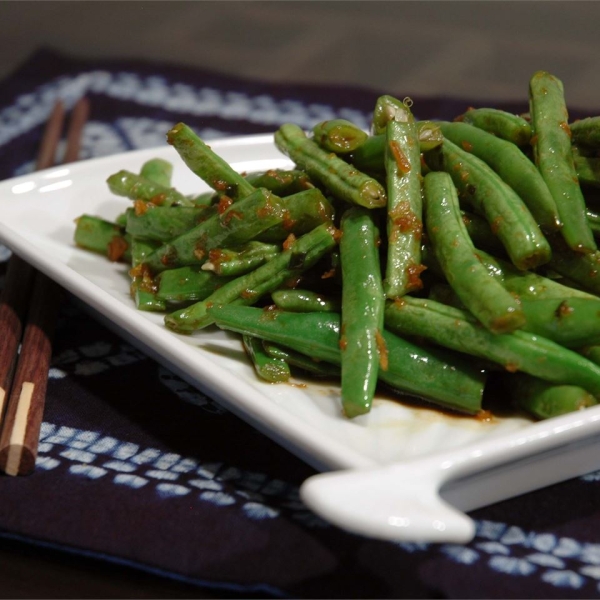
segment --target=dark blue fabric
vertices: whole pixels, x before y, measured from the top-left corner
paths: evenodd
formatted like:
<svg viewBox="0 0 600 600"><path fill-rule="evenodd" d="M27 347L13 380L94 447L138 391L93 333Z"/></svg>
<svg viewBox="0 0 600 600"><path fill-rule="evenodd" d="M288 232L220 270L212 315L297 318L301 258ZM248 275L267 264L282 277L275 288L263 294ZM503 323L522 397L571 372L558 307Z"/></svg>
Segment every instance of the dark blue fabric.
<svg viewBox="0 0 600 600"><path fill-rule="evenodd" d="M474 512L478 531L471 544L391 544L348 534L318 519L299 501L298 488L315 471L106 329L71 299L61 308L36 473L28 478L0 478L0 535L77 552L221 590L277 597L491 597L598 597L600 576L600 472ZM164 134L171 123L184 120L206 137L271 131L288 120L306 126L330 116L345 116L366 124L379 91L345 87L278 84L243 79L197 69L121 61L80 61L42 50L0 85L0 178L30 171L48 113L58 95L69 105L84 93L91 99L92 112L83 143L83 156L90 157L164 143ZM452 118L477 101L442 98L414 98L418 118ZM503 106L515 112L527 111L526 100ZM8 259L8 251L0 248L0 258ZM405 96L404 89L384 91Z"/></svg>

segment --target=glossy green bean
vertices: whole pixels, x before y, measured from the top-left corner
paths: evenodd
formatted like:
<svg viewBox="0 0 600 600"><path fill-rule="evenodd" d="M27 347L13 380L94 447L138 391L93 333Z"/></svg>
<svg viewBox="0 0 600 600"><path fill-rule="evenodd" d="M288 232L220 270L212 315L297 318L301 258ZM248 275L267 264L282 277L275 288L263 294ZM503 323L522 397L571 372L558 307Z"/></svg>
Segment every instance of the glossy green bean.
<svg viewBox="0 0 600 600"><path fill-rule="evenodd" d="M239 174L224 160L209 148L191 128L183 123L177 123L167 134L167 140L176 150L188 167L220 195L224 195L236 201L253 193L255 188Z"/></svg>
<svg viewBox="0 0 600 600"><path fill-rule="evenodd" d="M346 154L352 152L365 142L368 137L368 134L349 121L342 119L333 119L318 123L313 128L313 139L322 149L328 152L333 152L337 154Z"/></svg>
<svg viewBox="0 0 600 600"><path fill-rule="evenodd" d="M523 373L504 375L505 380L503 384L504 391L508 398L518 407L526 411L538 419L547 419L577 411L596 405L597 401L592 395L580 386L572 385L555 385Z"/></svg>
<svg viewBox="0 0 600 600"><path fill-rule="evenodd" d="M387 143L385 158L388 199L387 214L387 258L384 285L385 292L388 298L393 298L421 288L423 284L420 279L421 263L422 214L423 210L421 164L417 130L414 118L403 122L393 121L388 122L386 135Z"/></svg>
<svg viewBox="0 0 600 600"><path fill-rule="evenodd" d="M280 383L287 382L290 378L291 374L289 366L283 359L267 354L260 339L247 335L242 335L242 341L244 348L252 363L255 371L260 378L270 383Z"/></svg>
<svg viewBox="0 0 600 600"><path fill-rule="evenodd" d="M158 184L151 180L126 170L122 170L108 177L107 182L110 191L116 195L126 197L132 200L140 200L162 206L192 206L193 202L188 198L173 188L166 187Z"/></svg>
<svg viewBox="0 0 600 600"><path fill-rule="evenodd" d="M461 300L485 327L496 334L515 330L524 324L525 318L519 303L499 282L489 275L481 263L463 222L455 189L448 174L441 172L426 174L424 182L424 189L426 224L427 232L436 257L448 281Z"/></svg>
<svg viewBox="0 0 600 600"><path fill-rule="evenodd" d="M533 135L532 142L535 162L551 193L555 200L560 218L563 224L561 231L562 236L570 248L578 252L590 252L598 249L585 216L585 203L575 171L571 146L571 134L568 122L568 114L565 103L563 85L559 79L544 71L538 71L531 78L529 88Z"/></svg>
<svg viewBox="0 0 600 600"><path fill-rule="evenodd" d="M133 236L161 242L167 242L189 230L217 212L208 207L185 207L144 205L144 210L138 210L136 204L136 208L129 208L126 212L126 231Z"/></svg>
<svg viewBox="0 0 600 600"><path fill-rule="evenodd" d="M271 297L276 306L281 309L293 312L313 312L317 311L324 312L341 312L341 298L328 297L313 291L301 289L282 289L272 292Z"/></svg>
<svg viewBox="0 0 600 600"><path fill-rule="evenodd" d="M520 116L497 109L491 108L480 108L478 109L470 108L462 115L458 117L455 121L467 123L519 146L525 146L529 144L532 136L531 127L530 123Z"/></svg>
<svg viewBox="0 0 600 600"><path fill-rule="evenodd" d="M172 164L168 161L158 158L147 160L141 167L140 174L142 177L152 181L164 187L170 187L172 178L173 168Z"/></svg>
<svg viewBox="0 0 600 600"><path fill-rule="evenodd" d="M296 367L314 376L322 378L334 378L338 379L340 375L340 370L339 366L320 360L315 359L285 347L263 340L263 346L267 355L284 361L292 367Z"/></svg>
<svg viewBox="0 0 600 600"><path fill-rule="evenodd" d="M347 210L342 217L341 228L340 252L342 271L342 332L340 340L341 356L341 390L343 411L349 418L368 412L371 406L380 368L385 370L387 366L387 352L382 339L384 299L377 243L379 234L370 211L358 207Z"/></svg>
<svg viewBox="0 0 600 600"><path fill-rule="evenodd" d="M220 287L234 278L228 277L219 277L212 272L203 270L199 267L181 267L164 271L158 274L154 279L157 289L156 294L157 298L165 302L168 309L185 306L205 299Z"/></svg>
<svg viewBox="0 0 600 600"><path fill-rule="evenodd" d="M594 148L600 147L600 117L594 116L574 121L570 124L570 128L572 136L572 143Z"/></svg>
<svg viewBox="0 0 600 600"><path fill-rule="evenodd" d="M214 272L216 275L229 277L242 275L264 264L269 260L277 255L281 250L280 245L262 243L254 240L235 249L219 248L210 251L208 261L203 264L201 268L202 270Z"/></svg>

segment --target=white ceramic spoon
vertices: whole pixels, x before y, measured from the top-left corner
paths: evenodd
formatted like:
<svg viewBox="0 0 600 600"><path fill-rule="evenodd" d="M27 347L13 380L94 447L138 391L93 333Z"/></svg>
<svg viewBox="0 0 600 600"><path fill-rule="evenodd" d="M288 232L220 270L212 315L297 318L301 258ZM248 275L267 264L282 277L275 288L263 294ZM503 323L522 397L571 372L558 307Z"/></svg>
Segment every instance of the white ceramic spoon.
<svg viewBox="0 0 600 600"><path fill-rule="evenodd" d="M600 407L536 423L524 430L496 439L487 440L476 446L382 467L337 471L316 475L305 481L300 490L303 501L320 516L338 526L352 532L385 540L466 543L475 535L475 524L464 512L599 469L600 465Z"/></svg>

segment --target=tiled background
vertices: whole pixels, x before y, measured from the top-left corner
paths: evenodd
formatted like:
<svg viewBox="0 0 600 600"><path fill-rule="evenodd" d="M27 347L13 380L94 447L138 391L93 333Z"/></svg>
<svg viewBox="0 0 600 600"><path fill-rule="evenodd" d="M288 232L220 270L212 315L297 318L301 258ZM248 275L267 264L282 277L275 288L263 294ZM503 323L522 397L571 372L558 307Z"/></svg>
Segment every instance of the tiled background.
<svg viewBox="0 0 600 600"><path fill-rule="evenodd" d="M550 70L564 81L569 106L600 111L600 3L573 1L413 1L384 2L372 1L250 1L138 2L0 2L0 78L11 71L41 44L84 57L137 57L196 65L245 76L283 81L350 83L401 95L446 95L485 100L526 98L528 77L537 69Z"/></svg>

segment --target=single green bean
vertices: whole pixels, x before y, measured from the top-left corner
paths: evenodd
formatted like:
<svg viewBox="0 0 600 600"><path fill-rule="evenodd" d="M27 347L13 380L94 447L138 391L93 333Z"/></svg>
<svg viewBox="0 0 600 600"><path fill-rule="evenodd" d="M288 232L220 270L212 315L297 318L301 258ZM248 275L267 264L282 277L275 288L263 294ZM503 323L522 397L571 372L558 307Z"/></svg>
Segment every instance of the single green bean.
<svg viewBox="0 0 600 600"><path fill-rule="evenodd" d="M570 124L570 128L572 136L572 143L594 148L600 147L600 117L595 116L574 121Z"/></svg>
<svg viewBox="0 0 600 600"><path fill-rule="evenodd" d="M333 119L318 123L313 128L313 139L322 149L328 152L333 152L337 154L346 154L352 152L365 142L369 135L349 121L342 119Z"/></svg>
<svg viewBox="0 0 600 600"><path fill-rule="evenodd" d="M133 268L130 272L132 279L130 290L136 306L138 310L153 312L162 312L166 310L166 303L156 295L156 286L153 280L145 270L134 268L143 263L145 257L156 249L157 243L150 241L131 238L131 261Z"/></svg>
<svg viewBox="0 0 600 600"><path fill-rule="evenodd" d="M547 266L554 271L573 281L584 289L597 295L600 295L600 250L586 254L577 253L567 249L559 249L555 248L551 260Z"/></svg>
<svg viewBox="0 0 600 600"><path fill-rule="evenodd" d="M574 164L577 176L580 184L597 188L600 187L600 158L596 157L589 157L578 154L574 154Z"/></svg>
<svg viewBox="0 0 600 600"><path fill-rule="evenodd" d="M399 391L423 398L441 406L472 414L480 412L485 375L459 356L440 352L435 349L420 347L383 329L382 336L389 355L388 370L379 369L379 379ZM229 305L210 308L211 316L219 327L241 333L248 333L287 347L313 358L339 365L341 361L340 338L341 330L339 314L318 312L301 314L282 311L267 311L257 308Z"/></svg>
<svg viewBox="0 0 600 600"><path fill-rule="evenodd" d="M531 127L530 123L522 117L502 110L490 108L481 108L477 109L471 108L454 120L467 123L519 146L525 146L529 144L532 136Z"/></svg>
<svg viewBox="0 0 600 600"><path fill-rule="evenodd" d="M328 153L320 148L315 142L307 138L305 133L298 126L291 124L284 124L275 134L275 143L279 150L288 156L313 179L326 186L329 191L337 198L346 202L370 208L375 208L385 206L387 202L385 190L376 180L360 172L333 153Z"/></svg>
<svg viewBox="0 0 600 600"><path fill-rule="evenodd" d="M571 143L571 134L568 122L568 115L565 103L563 85L559 79L544 71L538 71L531 77L529 89L533 134L532 142L535 162L551 193L555 200L560 218L563 224L561 231L563 238L571 249L580 252L596 251L597 247L585 215L585 203L575 171Z"/></svg>
<svg viewBox="0 0 600 600"><path fill-rule="evenodd" d="M373 114L372 130L374 135L385 134L388 123L392 121L403 122L408 122L414 119L410 110L413 101L406 97L403 101L389 95L382 95L377 99Z"/></svg>
<svg viewBox="0 0 600 600"><path fill-rule="evenodd" d="M341 302L340 298L329 297L309 290L299 289L281 289L272 292L271 297L276 306L281 309L293 312L313 312L317 311L326 312L341 312Z"/></svg>
<svg viewBox="0 0 600 600"><path fill-rule="evenodd" d="M425 175L424 186L426 223L427 232L433 249L446 278L461 300L485 327L495 333L503 333L515 330L524 324L525 318L519 303L498 281L491 277L478 259L477 252L468 234L461 215L455 188L448 174L441 172Z"/></svg>
<svg viewBox="0 0 600 600"><path fill-rule="evenodd" d="M341 388L343 409L346 416L352 417L369 412L377 382L379 369L387 370L387 353L381 332L383 328L384 294L382 284L377 242L379 233L369 210L356 207L346 211L342 217L341 228L340 252L342 271L342 334L340 339L341 357Z"/></svg>
<svg viewBox="0 0 600 600"><path fill-rule="evenodd" d="M250 184L256 188L261 187L265 188L277 195L283 197L298 193L310 189L314 187L309 177L304 171L298 170L269 169L269 170L254 173L250 173L244 177Z"/></svg>
<svg viewBox="0 0 600 600"><path fill-rule="evenodd" d="M164 206L154 206L150 204L144 204L145 209L130 208L126 212L126 231L134 237L166 242L178 236L191 229L215 213L212 207L186 207Z"/></svg>
<svg viewBox="0 0 600 600"><path fill-rule="evenodd" d="M574 385L555 385L523 373L503 375L503 388L508 397L517 406L528 412L538 419L546 419L581 410L596 405L597 401L591 394L581 387Z"/></svg>
<svg viewBox="0 0 600 600"><path fill-rule="evenodd" d="M423 285L419 276L422 269L421 262L422 213L423 209L421 165L417 131L414 118L403 122L390 121L387 126L387 145L385 159L388 197L387 216L387 259L384 286L386 297L393 298L420 289Z"/></svg>
<svg viewBox="0 0 600 600"><path fill-rule="evenodd" d="M156 297L166 303L171 310L175 307L186 306L205 299L223 285L234 279L230 277L220 277L209 271L205 271L198 267L181 267L164 271L158 274L155 280L157 288Z"/></svg>
<svg viewBox="0 0 600 600"><path fill-rule="evenodd" d="M132 200L140 200L162 206L192 206L193 202L187 197L173 188L166 187L158 184L151 180L126 170L122 170L108 177L107 182L110 191L116 195L126 197Z"/></svg>
<svg viewBox="0 0 600 600"><path fill-rule="evenodd" d="M171 186L171 182L173 170L173 167L171 163L163 159L157 158L146 161L142 166L140 172L141 177L152 181L157 184L167 188Z"/></svg>
<svg viewBox="0 0 600 600"><path fill-rule="evenodd" d="M203 264L201 269L207 271L211 271L220 276L227 276L229 277L242 275L264 264L269 260L277 255L281 250L280 245L262 243L258 241L252 241L235 249L219 248L210 251L208 261Z"/></svg>
<svg viewBox="0 0 600 600"><path fill-rule="evenodd" d="M299 368L315 376L323 378L339 378L340 374L340 370L339 366L323 361L312 358L288 348L283 347L263 340L263 347L268 356L282 360L291 366Z"/></svg>
<svg viewBox="0 0 600 600"><path fill-rule="evenodd" d="M239 174L224 160L210 149L196 134L192 129L183 123L177 123L167 134L167 140L176 150L188 167L220 195L224 195L236 201L253 193L255 188Z"/></svg>
<svg viewBox="0 0 600 600"><path fill-rule="evenodd" d="M260 378L271 383L283 383L289 380L291 375L289 366L285 361L280 358L271 356L265 352L262 342L260 339L247 335L243 335L242 338L244 348L251 360L255 371Z"/></svg>
<svg viewBox="0 0 600 600"><path fill-rule="evenodd" d="M81 247L106 256L108 251L108 246L114 237L123 237L124 229L117 224L92 215L84 214L76 219L76 224L74 238L75 243Z"/></svg>

